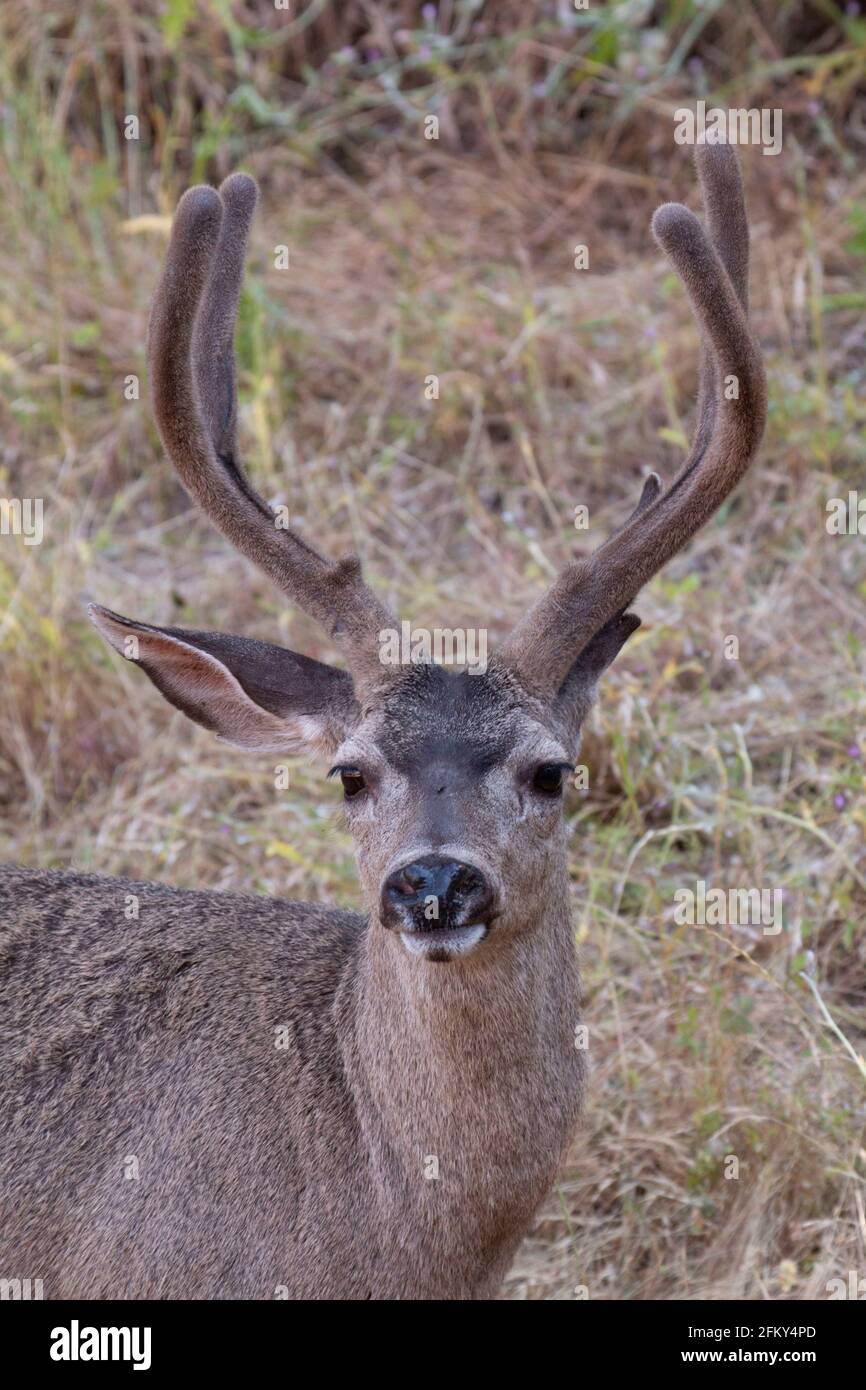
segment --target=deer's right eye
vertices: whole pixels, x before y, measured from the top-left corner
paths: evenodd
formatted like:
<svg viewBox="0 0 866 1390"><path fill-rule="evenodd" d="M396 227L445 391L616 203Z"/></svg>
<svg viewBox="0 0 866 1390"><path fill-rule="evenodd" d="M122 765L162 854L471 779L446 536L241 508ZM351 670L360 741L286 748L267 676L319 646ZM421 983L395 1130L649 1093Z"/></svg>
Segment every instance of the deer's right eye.
<svg viewBox="0 0 866 1390"><path fill-rule="evenodd" d="M363 775L359 769L351 767L345 767L338 769L346 799L351 799L360 794L366 787L366 782Z"/></svg>
<svg viewBox="0 0 866 1390"><path fill-rule="evenodd" d="M534 790L548 796L557 796L561 794L563 789L563 780L565 772L570 770L570 764L546 763L538 766L535 771L532 783Z"/></svg>

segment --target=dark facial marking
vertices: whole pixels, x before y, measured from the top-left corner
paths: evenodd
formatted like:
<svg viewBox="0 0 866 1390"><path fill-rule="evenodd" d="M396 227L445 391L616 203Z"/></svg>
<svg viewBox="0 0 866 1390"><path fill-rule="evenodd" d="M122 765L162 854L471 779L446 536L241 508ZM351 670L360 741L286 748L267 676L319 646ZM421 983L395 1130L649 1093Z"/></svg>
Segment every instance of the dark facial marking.
<svg viewBox="0 0 866 1390"><path fill-rule="evenodd" d="M514 713L519 707L509 687L491 675L449 674L439 666L410 667L387 707L378 741L383 755L393 767L404 775L417 777L432 776L431 793L440 794L456 779L477 776L504 761L515 742Z"/></svg>

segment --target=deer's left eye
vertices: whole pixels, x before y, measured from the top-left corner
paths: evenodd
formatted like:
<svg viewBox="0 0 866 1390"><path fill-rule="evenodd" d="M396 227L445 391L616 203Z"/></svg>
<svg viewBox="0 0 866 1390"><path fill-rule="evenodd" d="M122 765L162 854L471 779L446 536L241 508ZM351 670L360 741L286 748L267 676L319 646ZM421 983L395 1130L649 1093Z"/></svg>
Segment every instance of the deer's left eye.
<svg viewBox="0 0 866 1390"><path fill-rule="evenodd" d="M356 766L336 766L329 771L328 776L339 775L346 799L353 799L366 789L366 781L364 775Z"/></svg>
<svg viewBox="0 0 866 1390"><path fill-rule="evenodd" d="M340 775L343 788L346 798L351 799L360 794L367 787L363 774L357 768L341 768Z"/></svg>
<svg viewBox="0 0 866 1390"><path fill-rule="evenodd" d="M552 797L562 794L564 774L568 769L567 765L552 763L543 763L536 768L533 778L533 790Z"/></svg>

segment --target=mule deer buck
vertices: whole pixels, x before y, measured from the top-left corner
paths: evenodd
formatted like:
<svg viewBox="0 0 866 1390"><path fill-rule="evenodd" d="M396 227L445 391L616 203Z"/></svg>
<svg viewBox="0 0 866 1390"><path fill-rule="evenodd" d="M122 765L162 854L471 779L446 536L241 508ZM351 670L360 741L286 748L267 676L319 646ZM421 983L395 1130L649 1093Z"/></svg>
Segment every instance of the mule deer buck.
<svg viewBox="0 0 866 1390"><path fill-rule="evenodd" d="M686 286L702 331L697 427L689 457L666 489L651 473L631 518L591 555L570 564L518 624L481 675L429 665L386 666L379 658L379 634L397 622L362 580L356 557L330 562L292 531L281 529L237 462L233 334L256 186L245 174L187 192L179 203L149 329L153 405L164 445L189 493L229 540L331 636L346 670L249 638L147 625L94 605L91 619L113 648L135 659L170 703L241 749L322 754L341 777L368 913L67 873L6 869L0 878L0 959L4 973L1 1275L42 1277L47 1297L447 1299L493 1296L555 1175L577 1124L583 1086L583 1053L575 1045L578 981L570 916L562 790L598 680L640 621L628 608L641 588L710 518L747 469L764 430L765 386L760 356L747 324L748 229L735 151L719 144L696 151L709 230L681 204L658 209L652 231Z"/></svg>

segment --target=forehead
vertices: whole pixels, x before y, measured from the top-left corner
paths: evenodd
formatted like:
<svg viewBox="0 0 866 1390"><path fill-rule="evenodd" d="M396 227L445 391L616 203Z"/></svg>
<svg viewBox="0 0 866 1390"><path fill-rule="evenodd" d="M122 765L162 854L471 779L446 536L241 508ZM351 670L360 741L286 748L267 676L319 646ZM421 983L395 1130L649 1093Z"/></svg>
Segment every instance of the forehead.
<svg viewBox="0 0 866 1390"><path fill-rule="evenodd" d="M388 695L375 730L375 742L388 763L407 775L424 767L446 763L479 772L504 761L519 742L534 728L534 723L509 685L489 670L483 674L451 674L437 665L411 667Z"/></svg>

